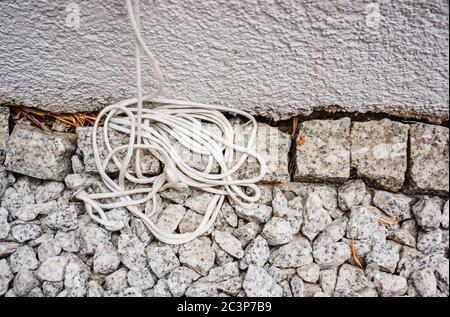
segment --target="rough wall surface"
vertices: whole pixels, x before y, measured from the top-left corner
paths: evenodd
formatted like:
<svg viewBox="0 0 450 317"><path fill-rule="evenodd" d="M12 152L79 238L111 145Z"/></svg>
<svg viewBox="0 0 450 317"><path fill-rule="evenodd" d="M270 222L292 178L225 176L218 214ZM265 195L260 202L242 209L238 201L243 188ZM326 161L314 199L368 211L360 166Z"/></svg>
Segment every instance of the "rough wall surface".
<svg viewBox="0 0 450 317"><path fill-rule="evenodd" d="M166 96L235 106L253 113L279 119L320 107L336 105L350 111L378 111L394 113L417 113L448 118L449 86L448 4L447 0L397 1L371 1L221 0L185 1L153 0L141 1L143 34L160 62L167 84L165 91ZM134 45L123 2L118 0L110 1L65 0L53 1L19 1L8 0L0 2L0 103L15 103L56 111L93 110L133 95L135 91ZM80 12L79 27L73 9L77 4ZM151 85L150 72L144 82Z"/></svg>

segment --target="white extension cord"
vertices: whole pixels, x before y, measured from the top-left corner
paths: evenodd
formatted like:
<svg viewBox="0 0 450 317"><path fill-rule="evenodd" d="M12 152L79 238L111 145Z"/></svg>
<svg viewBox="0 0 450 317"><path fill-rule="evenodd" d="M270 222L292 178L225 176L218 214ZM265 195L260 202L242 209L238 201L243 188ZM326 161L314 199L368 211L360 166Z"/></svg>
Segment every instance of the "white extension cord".
<svg viewBox="0 0 450 317"><path fill-rule="evenodd" d="M140 33L139 8L139 0L134 0L134 9L131 0L125 0L129 16L136 40L137 98L131 98L104 108L97 117L93 130L92 137L93 150L96 167L108 192L90 193L85 190L78 192L75 197L83 201L87 212L92 219L112 231L120 230L125 224L107 219L104 210L125 207L136 217L142 220L154 236L161 241L171 244L180 244L188 242L205 233L211 228L226 197L244 208L250 208L260 197L260 191L256 183L262 179L266 172L266 164L262 156L255 151L255 141L257 130L257 122L250 114L233 108L160 98L163 86L162 74L155 58L146 45ZM180 234L166 231L160 228L150 219L157 211L157 193L167 189L184 190L190 187L214 194L200 224L194 231ZM233 127L222 112L234 113L247 118L253 124L246 147L235 144ZM195 153L208 156L208 163L204 171L199 171L191 167L183 159L171 143L169 135ZM149 58L154 72L157 78L157 89L153 94L143 96L141 74L141 50ZM147 151L161 161L164 167L160 175L149 177L143 175L140 161L141 151ZM249 155L255 157L260 166L260 174L256 177L241 180L233 179L233 175L247 159ZM112 148L109 138L109 129L130 135L128 145ZM97 145L97 134L99 123L104 118L103 138L108 153L102 162ZM104 171L110 160L119 168L119 175L116 182ZM221 130L221 135L204 130L200 122L216 125ZM138 206L146 203L152 199L152 211L146 215ZM129 172L130 163L135 153L135 176ZM158 105L151 109L143 108L143 101ZM214 163L220 167L220 173L211 173ZM122 161L116 155L118 151L126 151ZM246 194L246 188L252 188L253 195ZM236 152L240 152L240 157L235 160Z"/></svg>

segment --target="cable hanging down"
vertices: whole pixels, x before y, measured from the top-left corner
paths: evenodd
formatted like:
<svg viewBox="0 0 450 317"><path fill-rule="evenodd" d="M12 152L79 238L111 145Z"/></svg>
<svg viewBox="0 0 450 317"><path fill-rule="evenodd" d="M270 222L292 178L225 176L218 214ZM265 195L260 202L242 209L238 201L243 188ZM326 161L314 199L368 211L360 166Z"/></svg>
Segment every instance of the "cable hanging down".
<svg viewBox="0 0 450 317"><path fill-rule="evenodd" d="M252 115L234 108L161 98L163 86L163 76L155 57L146 45L140 33L139 0L125 0L136 43L137 96L106 107L98 115L92 133L92 141L95 163L105 189L102 193L89 192L85 189L79 191L74 197L84 202L87 212L92 219L112 231L120 230L125 224L107 218L105 210L124 207L133 215L143 221L155 238L169 244L180 244L188 242L205 233L212 227L226 197L236 204L249 209L260 197L261 193L256 183L262 179L266 172L266 164L262 156L255 151L257 123ZM167 189L184 190L190 187L214 194L198 227L193 232L181 233L168 232L158 227L151 219L157 212L157 193ZM233 113L247 118L252 126L246 146L237 145L232 125L222 112ZM157 80L157 89L151 94L143 96L141 66L141 56L142 52L149 59ZM171 143L170 136L194 153L206 156L208 160L206 168L200 171L190 166ZM163 171L160 175L148 177L143 174L140 158L142 152L149 152L163 164ZM259 176L247 179L234 179L233 175L243 164L249 156L255 158L260 166ZM128 144L113 148L109 137L111 129L129 136ZM97 138L99 124L104 118L103 137L107 152L106 157L102 159L99 152ZM112 161L119 170L118 178L112 179L106 172L106 167ZM203 128L201 123L212 124L220 130L220 134L211 132ZM152 210L148 213L144 213L139 206L151 202ZM144 102L153 104L151 109L142 107ZM219 173L212 172L214 164L219 166ZM121 161L117 156L118 152L126 153ZM135 173L130 172L133 155ZM252 195L248 195L247 189L251 189Z"/></svg>

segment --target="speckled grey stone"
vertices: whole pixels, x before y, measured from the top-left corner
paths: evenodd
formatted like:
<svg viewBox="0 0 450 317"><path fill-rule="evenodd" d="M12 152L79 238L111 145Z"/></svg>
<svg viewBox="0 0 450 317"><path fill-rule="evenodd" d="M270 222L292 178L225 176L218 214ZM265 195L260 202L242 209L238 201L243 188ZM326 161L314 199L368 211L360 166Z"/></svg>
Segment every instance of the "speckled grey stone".
<svg viewBox="0 0 450 317"><path fill-rule="evenodd" d="M158 220L156 224L160 229L168 233L173 233L177 228L179 224L183 218L186 212L186 210L183 206L175 204L169 204L160 214Z"/></svg>
<svg viewBox="0 0 450 317"><path fill-rule="evenodd" d="M298 275L294 275L291 280L290 283L291 288L293 297L304 297L304 283L302 279Z"/></svg>
<svg viewBox="0 0 450 317"><path fill-rule="evenodd" d="M82 261L78 260L71 260L67 265L65 271L64 283L65 289L67 293L67 297L84 297L87 292L87 288L88 280L91 274L89 269Z"/></svg>
<svg viewBox="0 0 450 317"><path fill-rule="evenodd" d="M256 135L255 146L256 151L262 156L266 163L267 171L261 182L287 182L290 180L289 167L289 159L288 155L291 144L291 137L288 133L281 132L278 128L267 125L269 124L257 123L258 130ZM260 172L260 166L254 157L249 157L235 174L238 179L250 178L258 176ZM236 124L233 126L234 132L234 143L240 145L247 146L248 138L252 129L252 124ZM235 161L239 159L242 154L236 151Z"/></svg>
<svg viewBox="0 0 450 317"><path fill-rule="evenodd" d="M321 232L315 239L313 243L314 248L321 246L325 246L337 242L343 238L345 234L348 221L348 217L342 217L336 219Z"/></svg>
<svg viewBox="0 0 450 317"><path fill-rule="evenodd" d="M295 171L293 177L295 181L308 181L312 180L317 181L344 181L350 177L350 118L343 118L338 120L312 120L304 122L300 124L296 147L296 158Z"/></svg>
<svg viewBox="0 0 450 317"><path fill-rule="evenodd" d="M272 250L269 258L269 262L274 266L281 268L297 268L309 264L313 262L312 251L311 245L308 240L301 236L297 236L294 240L286 244Z"/></svg>
<svg viewBox="0 0 450 317"><path fill-rule="evenodd" d="M137 287L144 290L149 289L153 287L155 283L154 279L150 271L146 268L140 269L136 268L132 268L128 273L127 278L128 284L132 287Z"/></svg>
<svg viewBox="0 0 450 317"><path fill-rule="evenodd" d="M393 241L388 241L385 243L376 243L370 252L366 256L366 260L367 264L375 264L381 269L390 273L394 273L397 267L398 262L400 258L399 254L401 249L401 245Z"/></svg>
<svg viewBox="0 0 450 317"><path fill-rule="evenodd" d="M80 249L81 241L79 235L80 231L78 230L75 230L67 232L61 231L57 231L55 235L55 239L59 241L59 243L64 251L71 252L78 252Z"/></svg>
<svg viewBox="0 0 450 317"><path fill-rule="evenodd" d="M53 229L64 231L70 231L77 228L78 226L77 216L77 212L75 206L71 204L67 207L63 209L57 210L52 212L42 220L42 223Z"/></svg>
<svg viewBox="0 0 450 317"><path fill-rule="evenodd" d="M405 177L405 173L407 169L407 146L409 126L401 123L392 121L388 119L384 119L379 121L357 122L352 122L351 135L351 166L356 172L358 176L364 178L368 181L376 186L387 190L396 191L402 187Z"/></svg>
<svg viewBox="0 0 450 317"><path fill-rule="evenodd" d="M127 276L127 271L125 268L121 268L105 277L105 283L104 285L105 289L117 294L119 293L128 287Z"/></svg>
<svg viewBox="0 0 450 317"><path fill-rule="evenodd" d="M168 276L167 280L167 284L171 293L174 297L178 297L183 296L187 288L191 285L193 281L197 280L201 276L197 272L185 266L181 266L173 270Z"/></svg>
<svg viewBox="0 0 450 317"><path fill-rule="evenodd" d="M242 243L234 236L230 233L216 230L212 234L212 236L214 240L219 246L221 248L229 254L234 257L238 259L241 259L244 255L244 251L242 245Z"/></svg>
<svg viewBox="0 0 450 317"><path fill-rule="evenodd" d="M88 282L87 291L87 297L103 297L104 291L100 284L99 284L95 281L92 280Z"/></svg>
<svg viewBox="0 0 450 317"><path fill-rule="evenodd" d="M442 202L438 197L423 196L412 208L414 215L419 226L425 229L434 229L438 228L441 222L442 218L442 214L441 210Z"/></svg>
<svg viewBox="0 0 450 317"><path fill-rule="evenodd" d="M306 265L305 265L298 268L297 269L296 271L298 275L299 276L306 282L312 283L316 283L319 280L320 268L316 263L311 263Z"/></svg>
<svg viewBox="0 0 450 317"><path fill-rule="evenodd" d="M199 226L204 216L190 209L188 209L185 213L181 221L179 222L178 227L180 233L192 232L196 230Z"/></svg>
<svg viewBox="0 0 450 317"><path fill-rule="evenodd" d="M89 255L94 254L97 247L100 243L105 242L109 242L111 237L111 233L95 224L89 222L88 224L80 228L80 243L81 251L80 249L81 254Z"/></svg>
<svg viewBox="0 0 450 317"><path fill-rule="evenodd" d="M62 181L66 175L70 172L71 166L70 158L75 150L75 142L76 136L72 134L49 132L45 132L33 127L24 125L16 125L8 141L5 162L5 168L10 171L30 176L35 178Z"/></svg>
<svg viewBox="0 0 450 317"><path fill-rule="evenodd" d="M251 222L255 222L259 224L268 222L269 221L272 215L272 208L269 206L262 204L256 204L252 206L254 207L248 208L244 208L240 206L235 206L235 210L238 217Z"/></svg>
<svg viewBox="0 0 450 317"><path fill-rule="evenodd" d="M22 270L34 270L38 268L39 264L38 260L37 260L35 251L28 245L25 245L18 248L9 258L9 263L11 267L11 272L16 273Z"/></svg>
<svg viewBox="0 0 450 317"><path fill-rule="evenodd" d="M278 187L274 187L273 194L272 206L273 210L273 215L276 217L282 218L289 222L292 228L293 235L299 232L302 224L303 224L303 208L302 201L301 197L296 197L300 199L293 199L290 202Z"/></svg>
<svg viewBox="0 0 450 317"><path fill-rule="evenodd" d="M333 268L334 269L329 269L321 270L320 272L319 279L319 283L324 293L328 295L329 296L333 293L336 285L337 279L337 269Z"/></svg>
<svg viewBox="0 0 450 317"><path fill-rule="evenodd" d="M14 279L13 285L14 291L17 296L27 296L30 291L34 288L38 286L39 286L39 282L31 271L27 270L22 270L17 273ZM0 293L1 295L1 290Z"/></svg>
<svg viewBox="0 0 450 317"><path fill-rule="evenodd" d="M1 163L0 166L0 198L2 198L6 190L9 186L15 182L15 178L13 174L5 170L4 166Z"/></svg>
<svg viewBox="0 0 450 317"><path fill-rule="evenodd" d="M11 227L11 234L15 240L21 243L28 241L33 240L39 237L42 233L42 229L39 223L16 223L15 225Z"/></svg>
<svg viewBox="0 0 450 317"><path fill-rule="evenodd" d="M376 190L374 191L373 204L382 210L388 215L392 217L395 217L399 220L412 219L411 206L414 200L414 199L403 194L397 194L389 192Z"/></svg>
<svg viewBox="0 0 450 317"><path fill-rule="evenodd" d="M101 242L97 247L94 255L93 262L93 271L99 273L105 274L109 274L115 271L118 267L121 261L120 254L115 246L108 242Z"/></svg>
<svg viewBox="0 0 450 317"><path fill-rule="evenodd" d="M85 171L96 173L97 169L94 159L92 140L93 127L82 127L76 129L77 139L77 145L83 156ZM147 151L141 151L141 168L144 174L152 175L160 173L161 169L160 162L152 155ZM109 132L110 143L113 148L128 144L128 136L122 133L111 129ZM107 150L103 136L103 129L101 126L97 131L97 144L99 151L100 158L103 160L107 154ZM118 173L119 169L112 160L106 165L106 173ZM133 156L129 166L129 172L135 172L135 160ZM119 160L123 159L127 151L120 151L115 154Z"/></svg>
<svg viewBox="0 0 450 317"><path fill-rule="evenodd" d="M48 202L57 198L60 193L64 190L64 184L60 182L50 181L37 187L36 190L35 195L35 199L36 203L44 203Z"/></svg>
<svg viewBox="0 0 450 317"><path fill-rule="evenodd" d="M8 291L10 282L13 278L14 277L11 271L10 266L6 260L2 259L1 261L0 259L0 296L4 294Z"/></svg>
<svg viewBox="0 0 450 317"><path fill-rule="evenodd" d="M433 271L429 268L423 268L425 269L418 270L412 273L410 277L415 288L419 295L423 297L433 297L436 295L437 287L437 283L435 275Z"/></svg>
<svg viewBox="0 0 450 317"><path fill-rule="evenodd" d="M282 245L292 241L293 237L292 227L291 227L290 223L282 218L274 217L266 223L261 233L262 236L266 239L269 244L273 246Z"/></svg>
<svg viewBox="0 0 450 317"><path fill-rule="evenodd" d="M281 297L283 293L282 288L274 282L271 276L267 273L265 269L261 268L251 265L248 269L243 283L243 287L248 297Z"/></svg>
<svg viewBox="0 0 450 317"><path fill-rule="evenodd" d="M408 289L407 280L403 277L382 272L380 272L375 274L374 279L374 284L378 291L381 296L386 297L395 297L404 295Z"/></svg>
<svg viewBox="0 0 450 317"><path fill-rule="evenodd" d="M347 237L355 239L367 239L371 238L379 231L385 230L380 226L376 217L370 210L371 207L355 206L357 207L353 207L350 213L350 216L347 227Z"/></svg>
<svg viewBox="0 0 450 317"><path fill-rule="evenodd" d="M318 247L313 249L313 255L315 263L319 265L321 269L327 269L335 267L341 265L349 259L351 255L351 251L350 247L346 244L342 242L337 242L332 244Z"/></svg>
<svg viewBox="0 0 450 317"><path fill-rule="evenodd" d="M253 241L249 243L245 249L244 256L241 261L240 264L241 269L246 269L250 265L258 266L262 268L267 261L270 255L270 249L268 244L266 240L259 234Z"/></svg>
<svg viewBox="0 0 450 317"><path fill-rule="evenodd" d="M170 272L181 265L173 250L168 246L158 246L152 243L146 249L148 260L149 265L154 274L159 278L163 278Z"/></svg>
<svg viewBox="0 0 450 317"><path fill-rule="evenodd" d="M449 188L449 128L435 125L418 123L411 125L410 132L410 166L409 171L410 180L409 189L414 192L436 192L448 194Z"/></svg>
<svg viewBox="0 0 450 317"><path fill-rule="evenodd" d="M181 263L191 268L203 276L206 276L211 268L214 266L215 253L207 239L197 238L185 244L180 246L179 255L179 259Z"/></svg>
<svg viewBox="0 0 450 317"><path fill-rule="evenodd" d="M353 207L361 204L366 195L366 187L364 182L358 178L354 180L350 180L345 183L338 188L338 202L341 209L345 211L349 211Z"/></svg>
<svg viewBox="0 0 450 317"><path fill-rule="evenodd" d="M261 229L259 225L257 223L253 222L247 222L249 223L239 225L233 232L234 236L238 238L241 242L244 247L247 245L257 236Z"/></svg>
<svg viewBox="0 0 450 317"><path fill-rule="evenodd" d="M51 213L55 211L59 208L56 201L52 199L52 201L30 205L26 205L21 208L17 210L15 214L18 219L24 221L29 221L33 220L41 214L46 214Z"/></svg>
<svg viewBox="0 0 450 317"><path fill-rule="evenodd" d="M5 158L5 154L8 138L9 140L9 121L10 111L9 107L1 106L0 107L0 164L3 164Z"/></svg>
<svg viewBox="0 0 450 317"><path fill-rule="evenodd" d="M0 240L6 238L8 235L10 230L10 226L7 220L9 212L5 209L6 208L0 207Z"/></svg>
<svg viewBox="0 0 450 317"><path fill-rule="evenodd" d="M155 285L154 288L154 297L172 297L172 295L167 284L167 280L163 279L159 279Z"/></svg>
<svg viewBox="0 0 450 317"><path fill-rule="evenodd" d="M40 244L37 249L38 257L41 262L42 262L51 257L56 256L60 254L62 250L62 248L61 244L59 240L52 237L48 238L50 239L47 239Z"/></svg>
<svg viewBox="0 0 450 317"><path fill-rule="evenodd" d="M443 228L448 229L449 227L449 200L447 200L444 206L442 216L441 224Z"/></svg>
<svg viewBox="0 0 450 317"><path fill-rule="evenodd" d="M305 204L303 216L303 225L301 230L304 235L312 241L316 236L330 224L332 220L327 211L323 206L322 200L318 194L312 193L307 197Z"/></svg>
<svg viewBox="0 0 450 317"><path fill-rule="evenodd" d="M426 231L421 231L418 233L417 242L417 249L424 252L429 253L440 247L443 238L442 231L441 229L434 229Z"/></svg>
<svg viewBox="0 0 450 317"><path fill-rule="evenodd" d="M54 282L59 281L63 281L64 277L65 270L69 260L67 257L61 256L55 256L45 260L40 266L36 272L36 277L42 281L52 281Z"/></svg>
<svg viewBox="0 0 450 317"><path fill-rule="evenodd" d="M130 234L122 233L119 238L118 243L118 251L121 257L122 262L128 269L137 268L143 268L147 266L147 258L145 246L134 234Z"/></svg>

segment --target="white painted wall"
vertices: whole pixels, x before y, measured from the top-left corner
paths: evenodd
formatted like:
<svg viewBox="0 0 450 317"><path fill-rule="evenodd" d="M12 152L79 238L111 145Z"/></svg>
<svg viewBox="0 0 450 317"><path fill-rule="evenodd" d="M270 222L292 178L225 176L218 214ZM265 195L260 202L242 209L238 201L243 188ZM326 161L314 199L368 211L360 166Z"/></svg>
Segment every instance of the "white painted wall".
<svg viewBox="0 0 450 317"><path fill-rule="evenodd" d="M143 33L159 60L167 82L166 95L196 101L231 105L277 119L321 106L338 105L350 111L376 110L390 112L431 114L448 118L449 86L448 39L448 0L382 0L378 1L348 0L317 1L275 0L141 0ZM71 0L46 1L38 0L1 0L0 5L0 103L15 103L57 111L93 110L134 94L134 43L122 0L107 1ZM74 3L80 8L79 27L72 18ZM145 83L150 83L151 73Z"/></svg>

